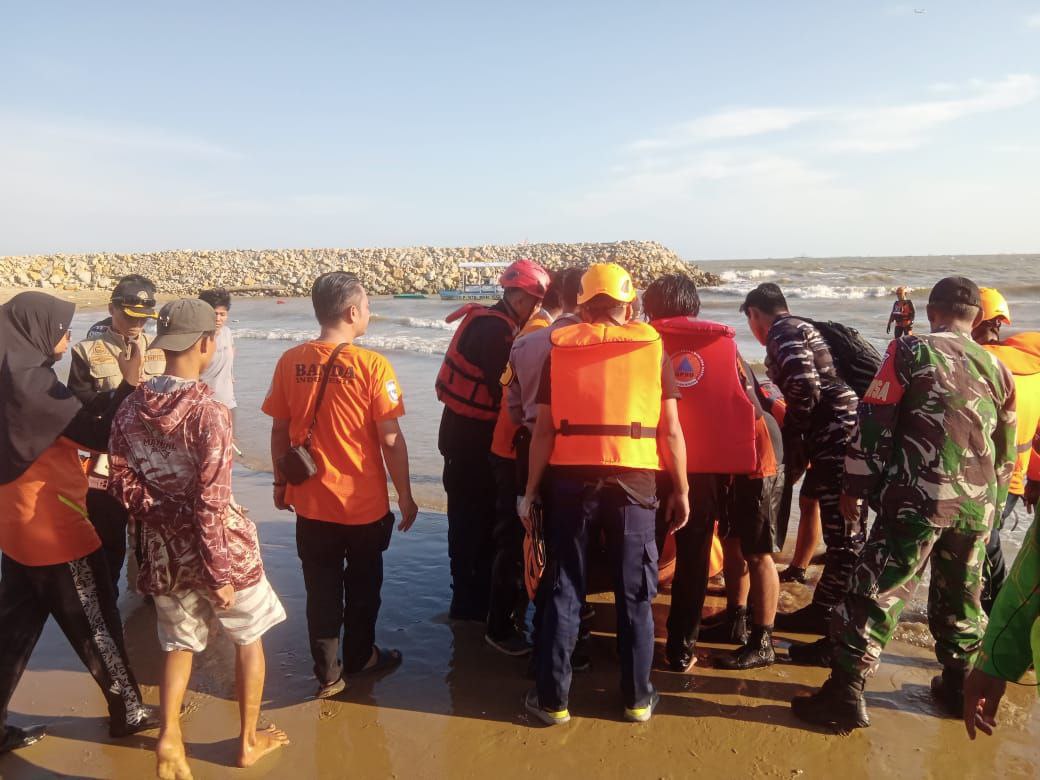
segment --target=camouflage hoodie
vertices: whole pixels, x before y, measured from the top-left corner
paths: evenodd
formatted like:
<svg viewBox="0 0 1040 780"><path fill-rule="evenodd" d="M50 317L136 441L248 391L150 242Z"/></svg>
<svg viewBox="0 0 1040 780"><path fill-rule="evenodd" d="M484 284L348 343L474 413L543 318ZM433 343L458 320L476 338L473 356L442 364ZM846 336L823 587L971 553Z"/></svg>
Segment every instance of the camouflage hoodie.
<svg viewBox="0 0 1040 780"><path fill-rule="evenodd" d="M859 406L859 430L846 452L844 494L879 502L882 515L974 532L988 531L1005 500L1016 455L1015 385L1009 370L966 334L947 331L892 340L878 373Z"/></svg>
<svg viewBox="0 0 1040 780"><path fill-rule="evenodd" d="M111 472L108 491L126 505L141 538L143 555L137 584L143 593L158 595L189 589L213 590L229 583L238 591L257 583L263 574L255 527L233 502L231 491L232 456L230 414L227 408L213 399L210 389L203 383L165 375L150 378L123 402L113 423L110 441Z"/></svg>

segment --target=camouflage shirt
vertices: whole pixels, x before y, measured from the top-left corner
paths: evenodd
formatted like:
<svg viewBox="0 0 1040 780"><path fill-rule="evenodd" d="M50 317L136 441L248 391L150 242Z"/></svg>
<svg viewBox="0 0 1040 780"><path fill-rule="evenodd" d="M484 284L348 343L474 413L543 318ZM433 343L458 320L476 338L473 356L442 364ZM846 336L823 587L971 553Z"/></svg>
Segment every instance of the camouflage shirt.
<svg viewBox="0 0 1040 780"><path fill-rule="evenodd" d="M778 386L786 404L783 427L786 436L794 434L805 438L808 454L814 459L828 456L841 457L856 425L857 395L838 375L827 343L812 324L791 315L781 315L768 330L766 368L769 379Z"/></svg>
<svg viewBox="0 0 1040 780"><path fill-rule="evenodd" d="M999 506L1003 507L1016 455L1015 389L1011 373L996 359L966 334L947 331L919 336L906 336L891 342L878 373L859 406L860 429L847 451L843 492L852 496L879 501L882 514L975 532L989 530Z"/></svg>

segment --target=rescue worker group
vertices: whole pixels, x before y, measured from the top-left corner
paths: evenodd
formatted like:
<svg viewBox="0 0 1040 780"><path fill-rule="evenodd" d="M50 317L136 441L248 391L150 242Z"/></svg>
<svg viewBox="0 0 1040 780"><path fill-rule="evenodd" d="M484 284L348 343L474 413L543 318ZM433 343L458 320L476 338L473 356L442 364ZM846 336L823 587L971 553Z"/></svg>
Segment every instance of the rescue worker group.
<svg viewBox="0 0 1040 780"><path fill-rule="evenodd" d="M1032 661L1016 624L1039 613L1037 589L1006 588L999 530L1019 501L1032 511L1040 494L1040 332L1001 336L1012 315L1000 292L955 275L939 280L927 295L928 333L914 333L914 307L902 287L888 324L897 334L881 355L854 329L792 313L779 286L767 282L748 292L739 310L766 353L765 377L757 376L737 349L734 328L700 318L699 291L686 275L664 275L638 294L630 274L614 263L549 271L525 259L504 269L495 305L468 303L447 318L459 322L436 378L451 577L450 620L479 624L489 647L509 656L528 656L531 687L519 705L533 723L558 726L570 720L572 674L589 668L590 620L606 605L587 601L590 590L613 590L620 686L618 717L646 723L659 703L650 670L693 674L699 641L731 647L710 652L713 667L737 672L775 664L774 631L797 635L786 660L831 669L823 687L790 703L797 719L843 733L870 725L863 691L918 584L930 569L926 609L940 669L930 689L942 710L990 734L1006 680L1020 677ZM264 678L261 636L286 615L264 574L254 525L231 496L232 399L216 396L223 325L231 299L218 291L169 303L156 314L155 288L146 278L123 278L112 295L110 316L75 347L67 387L50 368L68 345L72 305L38 292L20 293L3 307L3 446L0 608L0 657L0 734L4 751L35 743L46 730L6 724L8 703L48 615L54 615L108 699L113 737L158 727L159 776L190 777L178 720L194 654L206 647L209 623L216 621L236 645L242 719L241 766L289 742L279 728L256 729ZM337 270L315 280L311 296L322 335L283 354L262 409L272 418L273 504L295 511L318 698L338 696L355 676L388 673L403 661L401 652L374 644L384 560L393 528L386 474L394 482L404 531L416 518L403 433L404 393L387 358L354 344L370 322L369 298L355 275ZM128 578L154 604L166 662L158 714L143 705L123 645L116 595L128 548ZM791 613L777 613L781 581L806 582L805 563L777 571L797 483L802 526L819 523L826 549L811 603ZM666 642L656 646L652 601L670 579ZM707 592L721 570L727 607L702 624ZM91 451L86 469L68 469L66 459ZM141 325L156 317L158 335L150 345Z"/></svg>

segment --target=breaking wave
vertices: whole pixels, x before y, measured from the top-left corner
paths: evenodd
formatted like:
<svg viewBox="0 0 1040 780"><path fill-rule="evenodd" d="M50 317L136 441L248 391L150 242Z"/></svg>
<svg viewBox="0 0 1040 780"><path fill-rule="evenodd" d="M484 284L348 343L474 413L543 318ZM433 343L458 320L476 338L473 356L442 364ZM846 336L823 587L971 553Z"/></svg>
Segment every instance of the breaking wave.
<svg viewBox="0 0 1040 780"><path fill-rule="evenodd" d="M367 334L356 342L360 345L375 350L404 352L421 355L442 355L446 350L450 340L447 335L440 337ZM316 330L290 329L236 329L234 334L237 340L281 341L299 343L316 338L317 334Z"/></svg>

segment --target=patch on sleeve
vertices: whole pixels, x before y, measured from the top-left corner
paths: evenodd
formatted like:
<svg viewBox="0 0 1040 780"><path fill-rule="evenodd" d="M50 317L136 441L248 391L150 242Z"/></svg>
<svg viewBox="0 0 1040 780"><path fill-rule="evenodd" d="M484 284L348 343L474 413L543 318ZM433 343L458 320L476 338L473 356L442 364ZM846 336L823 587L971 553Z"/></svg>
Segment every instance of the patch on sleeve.
<svg viewBox="0 0 1040 780"><path fill-rule="evenodd" d="M904 389L897 376L895 368L895 356L898 346L898 342L893 340L884 354L880 368L863 398L864 402L880 405L894 405L899 403L903 397Z"/></svg>
<svg viewBox="0 0 1040 780"><path fill-rule="evenodd" d="M400 399L400 392L396 381L392 380L388 380L385 384L386 393L388 397L393 404L397 404Z"/></svg>

